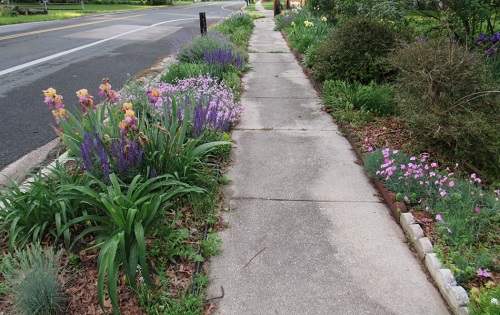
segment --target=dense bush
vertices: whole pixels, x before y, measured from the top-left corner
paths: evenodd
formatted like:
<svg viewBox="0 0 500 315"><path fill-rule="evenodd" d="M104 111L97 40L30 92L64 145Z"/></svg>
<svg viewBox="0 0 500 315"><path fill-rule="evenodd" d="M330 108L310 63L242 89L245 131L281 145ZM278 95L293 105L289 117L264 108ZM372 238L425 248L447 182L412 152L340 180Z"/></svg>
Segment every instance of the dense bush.
<svg viewBox="0 0 500 315"><path fill-rule="evenodd" d="M316 62L313 67L313 73L316 79L322 81L330 79L346 80L351 82L358 81L366 84L373 80L379 82L383 82L388 73L385 57L388 53L395 45L395 33L391 28L382 23L367 19L354 19L343 22L337 26L331 33L324 42L318 46L317 52Z"/></svg>
<svg viewBox="0 0 500 315"><path fill-rule="evenodd" d="M397 98L402 116L408 121L408 126L423 150L433 151L441 158L445 157L449 160L454 160L464 163L477 172L481 172L482 177L498 181L500 177L500 126L498 119L500 112L500 101L497 96L499 91L494 91L499 84L492 79L491 73L482 58L465 47L446 41L433 42L422 40L405 45L392 54L389 60L400 71L397 80Z"/></svg>

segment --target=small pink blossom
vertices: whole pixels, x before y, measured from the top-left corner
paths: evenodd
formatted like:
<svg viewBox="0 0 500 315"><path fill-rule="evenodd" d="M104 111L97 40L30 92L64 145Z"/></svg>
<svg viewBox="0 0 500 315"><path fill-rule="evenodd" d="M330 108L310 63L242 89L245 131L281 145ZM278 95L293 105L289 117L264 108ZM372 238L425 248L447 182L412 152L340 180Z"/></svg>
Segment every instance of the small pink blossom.
<svg viewBox="0 0 500 315"><path fill-rule="evenodd" d="M486 277L491 277L491 274L486 270L481 269L483 268L479 268L476 272L479 276Z"/></svg>
<svg viewBox="0 0 500 315"><path fill-rule="evenodd" d="M371 152L375 149L371 146L369 146L367 150L369 152Z"/></svg>
<svg viewBox="0 0 500 315"><path fill-rule="evenodd" d="M435 218L437 221L443 222L443 218L441 214L437 214Z"/></svg>
<svg viewBox="0 0 500 315"><path fill-rule="evenodd" d="M479 208L481 207L476 206L475 208L475 212L478 213L479 213L481 209Z"/></svg>
<svg viewBox="0 0 500 315"><path fill-rule="evenodd" d="M441 197L443 197L448 193L444 190L441 190L440 193Z"/></svg>
<svg viewBox="0 0 500 315"><path fill-rule="evenodd" d="M454 187L455 186L455 182L453 181L451 181L447 184L451 187Z"/></svg>

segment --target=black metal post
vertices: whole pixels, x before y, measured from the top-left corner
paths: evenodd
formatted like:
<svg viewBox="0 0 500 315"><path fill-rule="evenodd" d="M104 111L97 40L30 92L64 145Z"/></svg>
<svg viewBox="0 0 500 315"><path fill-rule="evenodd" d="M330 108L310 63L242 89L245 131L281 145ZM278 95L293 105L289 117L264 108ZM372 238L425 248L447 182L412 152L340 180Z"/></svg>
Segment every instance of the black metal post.
<svg viewBox="0 0 500 315"><path fill-rule="evenodd" d="M206 17L205 12L201 12L199 13L200 21L200 25L201 35L203 36L207 34L207 28Z"/></svg>

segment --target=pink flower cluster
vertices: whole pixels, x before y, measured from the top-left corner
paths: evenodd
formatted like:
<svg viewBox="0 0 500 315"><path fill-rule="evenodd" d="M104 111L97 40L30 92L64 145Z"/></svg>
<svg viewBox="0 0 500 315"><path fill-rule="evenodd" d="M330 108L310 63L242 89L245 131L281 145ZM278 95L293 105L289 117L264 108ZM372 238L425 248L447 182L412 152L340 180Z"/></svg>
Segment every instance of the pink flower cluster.
<svg viewBox="0 0 500 315"><path fill-rule="evenodd" d="M408 162L403 164L398 164L397 160L398 150L393 150L386 148L381 151L384 158L384 162L376 172L376 175L383 177L385 181L389 181L394 180L399 182L407 188L420 191L419 203L422 203L426 197L432 197L434 192L436 192L435 197L442 198L448 194L448 189L455 186L455 182L453 179L454 172L448 168L443 174L438 168L438 163L429 161L429 153L423 153L418 156L414 156L410 157ZM407 202L411 201L408 196L402 198ZM456 164L454 169L458 168L458 164Z"/></svg>
<svg viewBox="0 0 500 315"><path fill-rule="evenodd" d="M491 275L487 270L480 268L476 271L476 272L478 276L484 277L488 278L492 276Z"/></svg>
<svg viewBox="0 0 500 315"><path fill-rule="evenodd" d="M205 114L207 115L205 121L211 124L212 129L223 124L229 124L234 125L239 121L242 111L242 107L240 103L235 102L233 93L229 88L225 86L224 82L218 83L217 80L208 76L200 76L196 78L188 78L180 80L175 84L161 82L153 86L146 87L148 96L155 112L160 115L164 115L163 110L165 104L170 111L169 106L174 98L181 111L179 116L182 116L184 110L188 107L194 107L203 105Z"/></svg>

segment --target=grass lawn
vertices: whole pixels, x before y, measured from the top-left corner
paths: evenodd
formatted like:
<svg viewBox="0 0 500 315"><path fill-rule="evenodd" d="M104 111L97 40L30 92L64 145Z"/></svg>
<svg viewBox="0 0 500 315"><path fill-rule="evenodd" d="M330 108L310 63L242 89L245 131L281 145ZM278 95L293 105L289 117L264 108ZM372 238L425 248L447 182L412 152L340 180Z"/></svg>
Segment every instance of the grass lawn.
<svg viewBox="0 0 500 315"><path fill-rule="evenodd" d="M274 1L271 1L267 2L261 2L262 6L263 4L264 9L269 10L274 10Z"/></svg>
<svg viewBox="0 0 500 315"><path fill-rule="evenodd" d="M166 6L154 6L138 4L135 5L131 4L85 4L83 12L81 4L68 5L62 4L48 4L48 14L24 16L26 15L19 15L14 17L6 16L2 16L0 20L0 25L5 25L32 22L48 21L72 18L90 14L115 12L124 11L134 11L155 8L164 7ZM34 3L24 4L15 4L24 8L43 8L45 6ZM176 1L174 5L186 5L194 3L189 1Z"/></svg>
<svg viewBox="0 0 500 315"><path fill-rule="evenodd" d="M245 11L257 11L256 7L255 9L255 4L250 4L245 7Z"/></svg>

